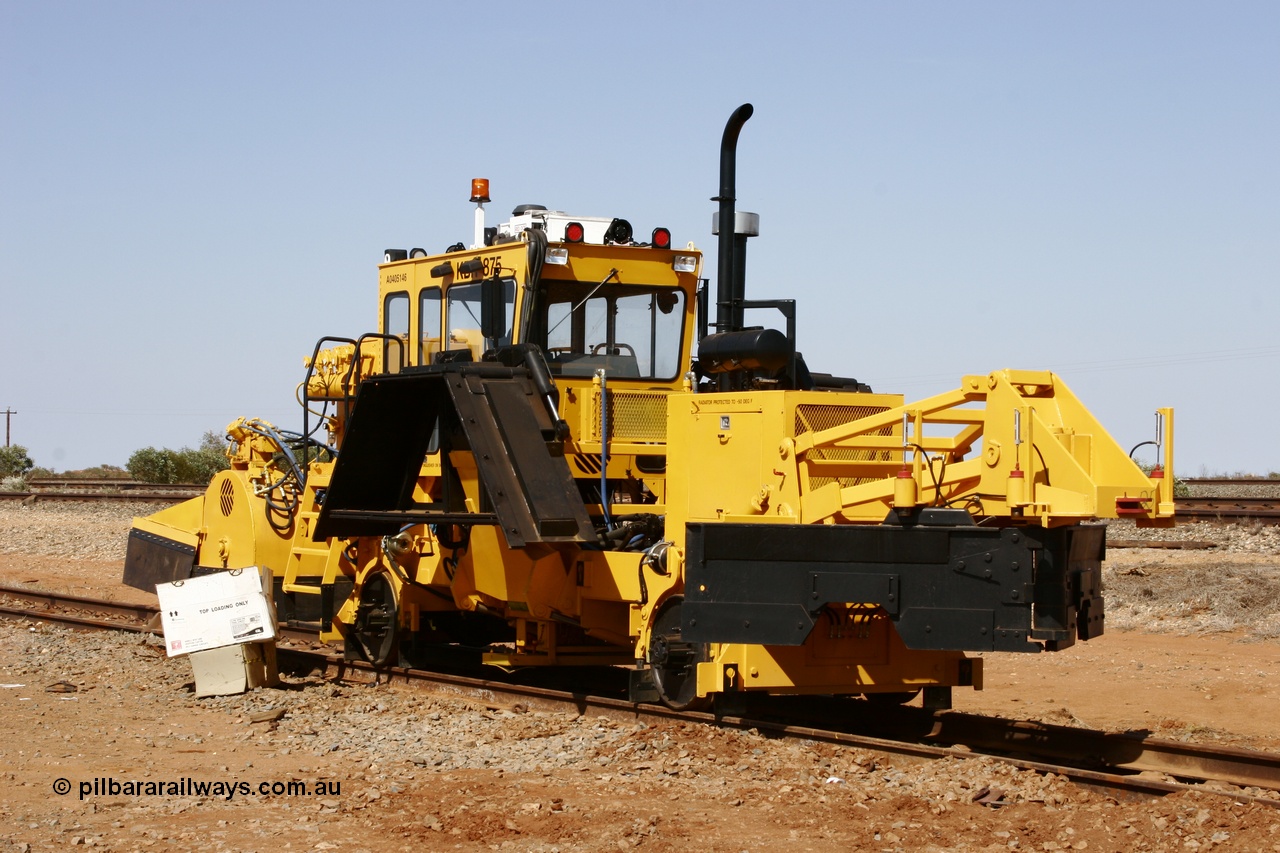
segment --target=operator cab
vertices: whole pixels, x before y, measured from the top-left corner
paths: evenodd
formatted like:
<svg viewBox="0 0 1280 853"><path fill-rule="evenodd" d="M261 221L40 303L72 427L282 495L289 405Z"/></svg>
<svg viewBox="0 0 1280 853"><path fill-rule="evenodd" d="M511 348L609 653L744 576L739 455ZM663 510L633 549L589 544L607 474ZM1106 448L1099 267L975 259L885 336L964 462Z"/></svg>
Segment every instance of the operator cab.
<svg viewBox="0 0 1280 853"><path fill-rule="evenodd" d="M475 242L469 249L458 242L434 257L422 249L388 250L380 269L382 334L388 337L383 362L385 372L446 362L489 360L511 345L534 344L543 352L550 374L558 380L590 380L602 369L609 379L675 387L690 369L696 292L701 256L693 247L675 251L667 228L654 228L646 241L636 240L631 225L622 218L576 216L535 205L519 205L508 220L490 228L483 225L483 204L488 201L487 181L474 180L472 200L477 203Z"/></svg>

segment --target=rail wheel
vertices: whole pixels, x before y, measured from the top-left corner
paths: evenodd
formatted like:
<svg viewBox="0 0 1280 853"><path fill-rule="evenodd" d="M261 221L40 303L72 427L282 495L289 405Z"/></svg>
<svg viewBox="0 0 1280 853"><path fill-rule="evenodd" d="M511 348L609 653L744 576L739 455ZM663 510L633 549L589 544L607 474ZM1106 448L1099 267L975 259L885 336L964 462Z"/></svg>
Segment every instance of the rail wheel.
<svg viewBox="0 0 1280 853"><path fill-rule="evenodd" d="M713 698L697 696L696 664L709 660L708 644L694 644L682 640L681 621L682 598L676 597L664 604L658 612L652 627L649 656L654 682L663 703L674 710L703 710L711 706Z"/></svg>
<svg viewBox="0 0 1280 853"><path fill-rule="evenodd" d="M379 573L368 575L362 586L355 620L350 636L355 642L363 658L376 666L384 666L396 662L398 614L394 589L386 573Z"/></svg>

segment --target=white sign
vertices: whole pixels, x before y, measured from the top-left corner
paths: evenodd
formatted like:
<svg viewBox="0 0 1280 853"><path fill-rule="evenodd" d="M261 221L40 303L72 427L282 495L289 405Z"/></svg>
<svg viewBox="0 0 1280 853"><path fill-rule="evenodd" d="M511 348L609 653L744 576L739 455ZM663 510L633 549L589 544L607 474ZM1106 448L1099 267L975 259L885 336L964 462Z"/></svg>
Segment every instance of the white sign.
<svg viewBox="0 0 1280 853"><path fill-rule="evenodd" d="M170 657L213 648L275 639L276 634L274 611L270 603L271 575L270 569L254 567L215 573L156 586L167 652Z"/></svg>

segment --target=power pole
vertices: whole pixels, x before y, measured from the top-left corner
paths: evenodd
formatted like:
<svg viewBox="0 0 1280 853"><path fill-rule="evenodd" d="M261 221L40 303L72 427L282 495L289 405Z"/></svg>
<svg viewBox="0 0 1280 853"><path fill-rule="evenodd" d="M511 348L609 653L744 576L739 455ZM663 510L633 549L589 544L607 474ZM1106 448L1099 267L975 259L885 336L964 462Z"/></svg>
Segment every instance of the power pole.
<svg viewBox="0 0 1280 853"><path fill-rule="evenodd" d="M6 418L6 439L5 446L10 447L10 424L11 416L18 413L7 408L4 413Z"/></svg>

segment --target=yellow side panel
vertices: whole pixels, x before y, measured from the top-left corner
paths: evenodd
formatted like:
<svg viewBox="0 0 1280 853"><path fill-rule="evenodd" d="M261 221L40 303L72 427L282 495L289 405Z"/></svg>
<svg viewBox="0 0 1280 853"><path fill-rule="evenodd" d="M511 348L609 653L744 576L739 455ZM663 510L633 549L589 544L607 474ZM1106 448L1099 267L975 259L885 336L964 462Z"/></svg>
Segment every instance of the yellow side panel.
<svg viewBox="0 0 1280 853"><path fill-rule="evenodd" d="M822 646L811 641L804 646L788 647L727 644L719 647L719 653L712 662L698 664L699 694L720 692L726 667L734 668L736 689L766 690L772 693L846 693L914 690L926 686L963 686L967 680L962 675L963 653L948 651L918 651L905 649L895 631L885 625L858 641L847 638L841 643Z"/></svg>
<svg viewBox="0 0 1280 853"><path fill-rule="evenodd" d="M639 602L641 597L639 575L641 555L635 552L601 552L580 552L578 559L583 565L583 582L580 592L581 598L618 602Z"/></svg>

